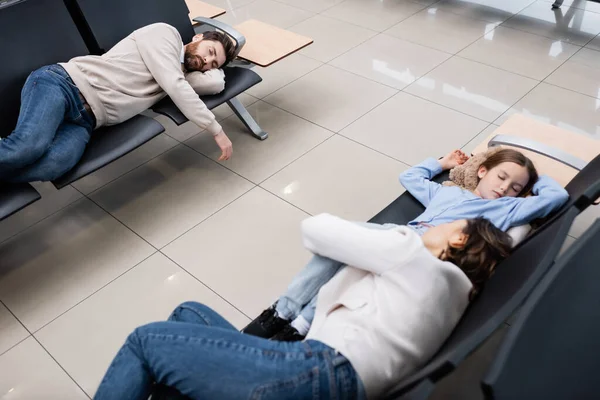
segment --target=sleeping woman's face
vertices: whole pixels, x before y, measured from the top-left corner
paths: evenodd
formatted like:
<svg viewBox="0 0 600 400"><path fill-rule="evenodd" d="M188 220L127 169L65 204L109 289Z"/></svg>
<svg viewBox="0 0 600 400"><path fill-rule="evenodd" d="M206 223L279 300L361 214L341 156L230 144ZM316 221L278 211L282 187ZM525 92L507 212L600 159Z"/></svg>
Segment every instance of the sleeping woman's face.
<svg viewBox="0 0 600 400"><path fill-rule="evenodd" d="M525 167L512 162L503 162L488 170L485 166L481 166L478 171L479 182L475 190L475 194L485 199L497 199L503 197L517 197L522 191L529 181L529 174Z"/></svg>

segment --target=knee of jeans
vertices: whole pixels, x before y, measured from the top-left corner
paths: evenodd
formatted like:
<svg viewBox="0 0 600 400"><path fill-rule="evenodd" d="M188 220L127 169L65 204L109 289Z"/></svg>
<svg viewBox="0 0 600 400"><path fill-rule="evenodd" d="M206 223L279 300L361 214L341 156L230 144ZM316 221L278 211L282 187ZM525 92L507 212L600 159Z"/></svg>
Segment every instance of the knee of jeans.
<svg viewBox="0 0 600 400"><path fill-rule="evenodd" d="M72 169L78 162L81 158L81 155L76 152L51 152L48 156L45 164L47 173L49 180L57 179Z"/></svg>
<svg viewBox="0 0 600 400"><path fill-rule="evenodd" d="M7 142L3 149L4 153L2 158L11 162L24 165L28 165L33 163L42 157L47 150L47 146L43 145L23 146L16 145L10 136L2 140Z"/></svg>
<svg viewBox="0 0 600 400"><path fill-rule="evenodd" d="M144 331L143 333L144 326L142 326L137 328L132 332L130 333L126 340L126 346L127 346L133 350L136 354L140 353L142 348L142 342L141 337L144 336Z"/></svg>
<svg viewBox="0 0 600 400"><path fill-rule="evenodd" d="M174 310L168 320L177 321L188 321L190 318L184 314L193 313L193 320L197 318L199 314L204 314L208 310L212 311L210 308L200 303L193 301L188 301L181 304Z"/></svg>
<svg viewBox="0 0 600 400"><path fill-rule="evenodd" d="M65 165L64 163L56 162L47 166L46 175L48 181L52 181L59 178L72 169L75 163L72 165Z"/></svg>

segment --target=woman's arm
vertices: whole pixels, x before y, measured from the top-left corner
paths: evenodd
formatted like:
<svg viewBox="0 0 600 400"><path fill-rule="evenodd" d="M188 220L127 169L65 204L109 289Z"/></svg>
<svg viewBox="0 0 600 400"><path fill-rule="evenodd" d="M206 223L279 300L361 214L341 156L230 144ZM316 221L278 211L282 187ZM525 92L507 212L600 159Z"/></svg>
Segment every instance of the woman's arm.
<svg viewBox="0 0 600 400"><path fill-rule="evenodd" d="M545 217L562 206L568 200L569 196L568 192L558 183L548 176L541 176L533 187L532 192L533 196L518 199L515 206L511 211L511 227L528 223L537 218Z"/></svg>
<svg viewBox="0 0 600 400"><path fill-rule="evenodd" d="M422 247L422 241L413 231L401 225L396 228L381 230L359 225L328 214L321 214L307 219L302 222L302 231L304 246L313 253L336 260L345 264L379 274L391 269L411 257L413 252L418 248Z"/></svg>

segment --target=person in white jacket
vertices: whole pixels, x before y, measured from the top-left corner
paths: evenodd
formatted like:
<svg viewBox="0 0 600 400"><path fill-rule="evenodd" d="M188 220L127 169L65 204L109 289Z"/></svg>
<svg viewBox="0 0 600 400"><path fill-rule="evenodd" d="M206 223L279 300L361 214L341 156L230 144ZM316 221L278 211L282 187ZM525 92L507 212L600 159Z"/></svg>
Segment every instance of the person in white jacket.
<svg viewBox="0 0 600 400"><path fill-rule="evenodd" d="M348 265L320 289L314 321L305 341L281 342L243 334L213 310L196 302L183 303L173 312L168 321L152 323L138 328L129 336L109 367L95 395L96 400L139 400L148 398L156 384L166 385L193 399L359 399L380 397L399 380L426 362L437 350L451 332L466 308L473 290L477 290L491 274L497 262L506 257L510 248L510 237L483 218L461 220L432 227L421 236L405 225L386 230L374 230L325 214L305 219L302 224L303 243L311 252L340 261Z"/></svg>

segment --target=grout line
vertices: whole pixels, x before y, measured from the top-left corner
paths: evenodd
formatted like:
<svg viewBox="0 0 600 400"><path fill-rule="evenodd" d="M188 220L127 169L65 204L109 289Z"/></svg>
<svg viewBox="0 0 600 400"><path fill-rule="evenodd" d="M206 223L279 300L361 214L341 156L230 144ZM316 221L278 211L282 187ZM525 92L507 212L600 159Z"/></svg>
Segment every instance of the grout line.
<svg viewBox="0 0 600 400"><path fill-rule="evenodd" d="M172 240L167 243L158 250L162 252L167 246L168 246L201 224L221 211L239 199L247 194L258 186L258 185L252 182L248 181L252 184L252 187L221 207L204 218L196 224L176 237Z"/></svg>
<svg viewBox="0 0 600 400"><path fill-rule="evenodd" d="M531 90L526 93L506 110L502 115L492 122L495 122L503 116L512 109L527 96L543 83L552 73L560 68L580 51L583 47L579 49L568 58L563 61L555 70L550 73L542 80L535 85ZM517 112L518 114L518 109Z"/></svg>
<svg viewBox="0 0 600 400"><path fill-rule="evenodd" d="M228 304L233 308L243 315L251 320L254 318L249 316L248 315L212 288L206 283L186 269L186 268L179 264L177 262L161 251L160 252L163 256L172 262L191 277L205 287L211 292Z"/></svg>
<svg viewBox="0 0 600 400"><path fill-rule="evenodd" d="M91 400L91 398L87 393L79 384L74 378L58 361L50 352L49 350L45 348L35 335L32 335L32 337L39 345L50 357L59 367L75 384L82 392L87 398Z"/></svg>
<svg viewBox="0 0 600 400"><path fill-rule="evenodd" d="M318 15L344 2L346 0L343 0L328 7L320 11L318 11L303 9L302 10L311 12L316 15ZM275 1L282 4L289 5L291 5L283 1L279 0L273 0Z"/></svg>
<svg viewBox="0 0 600 400"><path fill-rule="evenodd" d="M402 91L401 92L401 93L415 97L419 99L447 109L464 115L471 118L475 119L488 124L493 123L493 122L486 120L483 119L479 117L472 115L460 110L455 109L443 104L438 103L432 100L425 98L413 93Z"/></svg>
<svg viewBox="0 0 600 400"><path fill-rule="evenodd" d="M538 78L534 78L530 76L528 76L518 72L512 71L493 65L491 65L485 62L473 59L457 54L454 57L481 65L488 67L514 75L531 80L537 81L538 82L542 82ZM551 73L555 71L556 70L552 70Z"/></svg>
<svg viewBox="0 0 600 400"><path fill-rule="evenodd" d="M33 335L29 333L27 336L20 340L16 343L8 347L5 351L1 352L0 353L0 357L7 353L11 350L16 347L27 339L33 336Z"/></svg>
<svg viewBox="0 0 600 400"><path fill-rule="evenodd" d="M394 157L381 151L371 147L352 138L339 134L337 135L341 137L357 144L368 149L381 155L392 160L400 163L409 168L413 165L412 164Z"/></svg>
<svg viewBox="0 0 600 400"><path fill-rule="evenodd" d="M140 164L129 170L114 178L94 189L90 192L86 194L80 191L85 197L86 196L90 196L112 183L124 176L132 172L145 165L164 154L172 150L180 144L181 142L167 134L165 130L164 134L173 140L177 142L177 143L170 147L162 151L158 154L148 159ZM77 190L79 191L76 187L72 186Z"/></svg>
<svg viewBox="0 0 600 400"><path fill-rule="evenodd" d="M360 28L365 29L376 32L379 34L384 32L387 30L411 17L420 12L430 7L430 6L420 3L408 0L409 3L421 6L421 8L417 10L402 17L402 19L397 21L391 26L381 31L376 30L371 28L368 28L346 20L344 20L335 16L320 13L319 15L321 15L324 17L330 18L340 22L346 23ZM342 4L341 2L337 5Z"/></svg>
<svg viewBox="0 0 600 400"><path fill-rule="evenodd" d="M556 87L571 92L587 97L598 100L600 100L600 97L592 96L588 94L577 91L576 90L565 87L555 84L545 81L543 81L541 82L547 85ZM545 78L546 80L549 76Z"/></svg>
<svg viewBox="0 0 600 400"><path fill-rule="evenodd" d="M26 326L17 316L4 302L4 301L0 300L0 306L4 306L6 309L21 326L27 331L28 335L24 338L20 340L16 343L4 351L0 353L0 357L4 354L6 353L16 346L24 341L32 335L31 331L26 327Z"/></svg>
<svg viewBox="0 0 600 400"><path fill-rule="evenodd" d="M26 340L32 337L40 346L65 373L82 392L87 398L92 399L86 392L79 384L54 357L41 343L35 336L21 321L9 308L3 301L0 301L0 305L4 306L9 312L29 334L26 337L19 341L15 344L11 346L4 352L0 353L0 357Z"/></svg>
<svg viewBox="0 0 600 400"><path fill-rule="evenodd" d="M35 222L11 235L4 240L0 241L0 246L7 242L11 239L25 232L31 228L37 225L58 213L67 208L78 201L83 199L83 197L80 197L66 204L55 211ZM77 192L82 193L71 185L67 185L73 188Z"/></svg>
<svg viewBox="0 0 600 400"><path fill-rule="evenodd" d="M97 289L77 302L73 305L46 323L41 326L33 332L31 333L33 336L52 323L87 300L129 272L159 252L156 250L149 255L125 270L109 281Z"/></svg>

